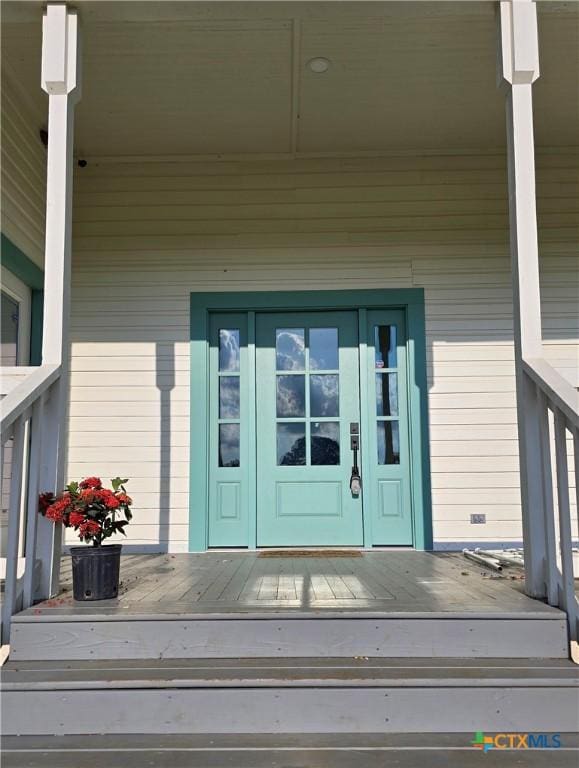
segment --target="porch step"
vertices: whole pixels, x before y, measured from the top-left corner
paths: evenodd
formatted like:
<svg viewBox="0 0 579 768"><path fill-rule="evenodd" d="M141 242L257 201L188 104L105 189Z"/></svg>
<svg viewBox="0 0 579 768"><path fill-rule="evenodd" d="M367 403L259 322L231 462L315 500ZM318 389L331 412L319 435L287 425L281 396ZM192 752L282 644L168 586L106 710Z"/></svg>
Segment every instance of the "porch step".
<svg viewBox="0 0 579 768"><path fill-rule="evenodd" d="M4 735L162 734L355 733L472 733L476 731L507 732L575 732L579 689L577 667L568 661L499 659L485 662L456 659L327 659L284 659L159 661L73 662L62 663L8 662L3 671L2 731Z"/></svg>
<svg viewBox="0 0 579 768"><path fill-rule="evenodd" d="M14 661L32 660L187 659L316 657L445 658L568 658L566 618L563 612L538 604L538 610L511 612L426 612L383 613L335 611L234 613L182 613L123 611L98 611L76 608L59 612L31 609L13 617L10 658Z"/></svg>
<svg viewBox="0 0 579 768"><path fill-rule="evenodd" d="M489 756L472 747L473 733L431 734L351 734L342 731L332 734L270 734L136 735L107 735L106 740L99 736L69 736L4 737L3 742L3 768L144 768L233 768L253 768L330 766L334 768L375 768L388 765L410 768L425 764L431 768L479 768L490 764L511 768L519 768L523 765L554 768L577 768L579 740L576 734L560 734L561 749L537 750L530 752L501 750L500 755Z"/></svg>

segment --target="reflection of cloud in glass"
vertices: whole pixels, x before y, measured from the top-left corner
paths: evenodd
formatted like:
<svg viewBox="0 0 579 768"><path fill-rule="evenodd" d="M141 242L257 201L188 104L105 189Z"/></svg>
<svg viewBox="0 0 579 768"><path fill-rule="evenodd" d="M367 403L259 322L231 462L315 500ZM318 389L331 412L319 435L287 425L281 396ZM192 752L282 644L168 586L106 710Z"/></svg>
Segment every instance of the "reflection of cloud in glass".
<svg viewBox="0 0 579 768"><path fill-rule="evenodd" d="M378 422L377 427L377 434L378 464L384 465L389 464L400 464L400 458L399 429L398 421L392 422Z"/></svg>
<svg viewBox="0 0 579 768"><path fill-rule="evenodd" d="M277 377L277 417L299 417L305 415L305 376L299 375L281 375Z"/></svg>
<svg viewBox="0 0 579 768"><path fill-rule="evenodd" d="M239 329L219 329L219 371L239 371L240 353L240 334Z"/></svg>
<svg viewBox="0 0 579 768"><path fill-rule="evenodd" d="M309 345L310 349L310 369L315 370L337 370L339 366L338 359L338 332L337 328L311 328L309 335L310 341Z"/></svg>
<svg viewBox="0 0 579 768"><path fill-rule="evenodd" d="M382 416L393 416L398 415L398 388L397 390L398 379L397 374L376 374L376 393L377 415Z"/></svg>
<svg viewBox="0 0 579 768"><path fill-rule="evenodd" d="M276 329L276 362L277 370L305 370L305 333L304 329Z"/></svg>
<svg viewBox="0 0 579 768"><path fill-rule="evenodd" d="M221 376L219 380L219 418L239 418L240 392L239 386L240 380L238 376Z"/></svg>
<svg viewBox="0 0 579 768"><path fill-rule="evenodd" d="M301 423L277 423L277 464L286 466L305 465L305 424Z"/></svg>
<svg viewBox="0 0 579 768"><path fill-rule="evenodd" d="M238 467L240 464L240 424L221 424L219 427L219 467Z"/></svg>
<svg viewBox="0 0 579 768"><path fill-rule="evenodd" d="M329 374L316 375L310 375L310 409L312 417L318 417L339 416L339 375Z"/></svg>

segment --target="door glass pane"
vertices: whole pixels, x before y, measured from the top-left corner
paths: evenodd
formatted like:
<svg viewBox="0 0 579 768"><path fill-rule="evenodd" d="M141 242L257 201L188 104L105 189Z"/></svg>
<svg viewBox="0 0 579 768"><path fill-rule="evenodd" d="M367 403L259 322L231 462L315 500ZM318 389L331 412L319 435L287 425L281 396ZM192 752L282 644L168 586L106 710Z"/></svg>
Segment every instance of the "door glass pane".
<svg viewBox="0 0 579 768"><path fill-rule="evenodd" d="M398 421L383 421L377 423L378 437L377 441L378 451L378 464L385 465L400 464L399 426Z"/></svg>
<svg viewBox="0 0 579 768"><path fill-rule="evenodd" d="M239 329L219 329L219 371L231 371L236 372L240 370L240 333Z"/></svg>
<svg viewBox="0 0 579 768"><path fill-rule="evenodd" d="M221 376L219 379L219 418L226 419L235 419L240 417L240 376Z"/></svg>
<svg viewBox="0 0 579 768"><path fill-rule="evenodd" d="M397 374L389 373L376 374L376 404L378 416L398 416L398 383Z"/></svg>
<svg viewBox="0 0 579 768"><path fill-rule="evenodd" d="M277 393L277 417L301 417L305 416L305 375L279 375L276 377Z"/></svg>
<svg viewBox="0 0 579 768"><path fill-rule="evenodd" d="M221 424L219 427L219 467L240 467L240 424Z"/></svg>
<svg viewBox="0 0 579 768"><path fill-rule="evenodd" d="M305 465L306 461L306 452L305 423L277 423L277 464L280 466L288 466Z"/></svg>
<svg viewBox="0 0 579 768"><path fill-rule="evenodd" d="M19 316L19 303L2 291L1 296L1 365L6 366L16 366L18 358L18 338Z"/></svg>
<svg viewBox="0 0 579 768"><path fill-rule="evenodd" d="M338 465L340 462L340 453L339 422L312 422L311 427L311 465Z"/></svg>
<svg viewBox="0 0 579 768"><path fill-rule="evenodd" d="M315 370L336 370L339 368L338 355L338 332L337 328L312 328L309 335L310 349L310 369Z"/></svg>
<svg viewBox="0 0 579 768"><path fill-rule="evenodd" d="M284 371L284 370L301 371L305 370L305 329L276 329L276 364L277 370Z"/></svg>
<svg viewBox="0 0 579 768"><path fill-rule="evenodd" d="M312 417L334 417L339 415L339 379L338 375L332 374L318 374L310 376L310 413Z"/></svg>
<svg viewBox="0 0 579 768"><path fill-rule="evenodd" d="M397 327L393 325L374 326L375 368L397 368Z"/></svg>

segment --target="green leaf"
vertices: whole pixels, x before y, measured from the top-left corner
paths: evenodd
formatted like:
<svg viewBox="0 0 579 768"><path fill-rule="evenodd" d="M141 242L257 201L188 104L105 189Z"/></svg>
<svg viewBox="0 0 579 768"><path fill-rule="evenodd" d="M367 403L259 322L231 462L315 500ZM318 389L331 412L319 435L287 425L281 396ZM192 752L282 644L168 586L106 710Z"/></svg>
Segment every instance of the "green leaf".
<svg viewBox="0 0 579 768"><path fill-rule="evenodd" d="M77 494L79 489L79 485L77 481L72 481L66 486L66 490L70 492L72 494Z"/></svg>
<svg viewBox="0 0 579 768"><path fill-rule="evenodd" d="M126 507L125 510L125 516L127 521L133 520L132 519L133 515L128 507Z"/></svg>
<svg viewBox="0 0 579 768"><path fill-rule="evenodd" d="M111 480L111 481L113 489L116 493L122 487L124 483L128 482L128 479L122 479L119 477L117 477Z"/></svg>

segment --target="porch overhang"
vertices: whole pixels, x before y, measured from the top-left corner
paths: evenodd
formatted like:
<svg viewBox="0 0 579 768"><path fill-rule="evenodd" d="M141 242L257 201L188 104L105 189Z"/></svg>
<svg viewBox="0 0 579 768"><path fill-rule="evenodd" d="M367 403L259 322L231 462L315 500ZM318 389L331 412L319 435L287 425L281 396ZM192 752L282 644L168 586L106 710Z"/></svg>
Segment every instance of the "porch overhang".
<svg viewBox="0 0 579 768"><path fill-rule="evenodd" d="M275 2L271 3L187 2L82 2L76 3L84 34L83 66L84 94L76 113L75 156L90 162L114 162L124 158L293 157L476 152L505 152L504 105L495 85L497 27L495 2ZM543 81L536 84L535 129L537 147L573 146L579 131L576 73L570 63L579 44L575 11L569 3L538 3ZM3 4L3 65L14 73L42 123L47 101L39 88L41 2ZM328 62L325 72L315 72L311 62L321 58Z"/></svg>

